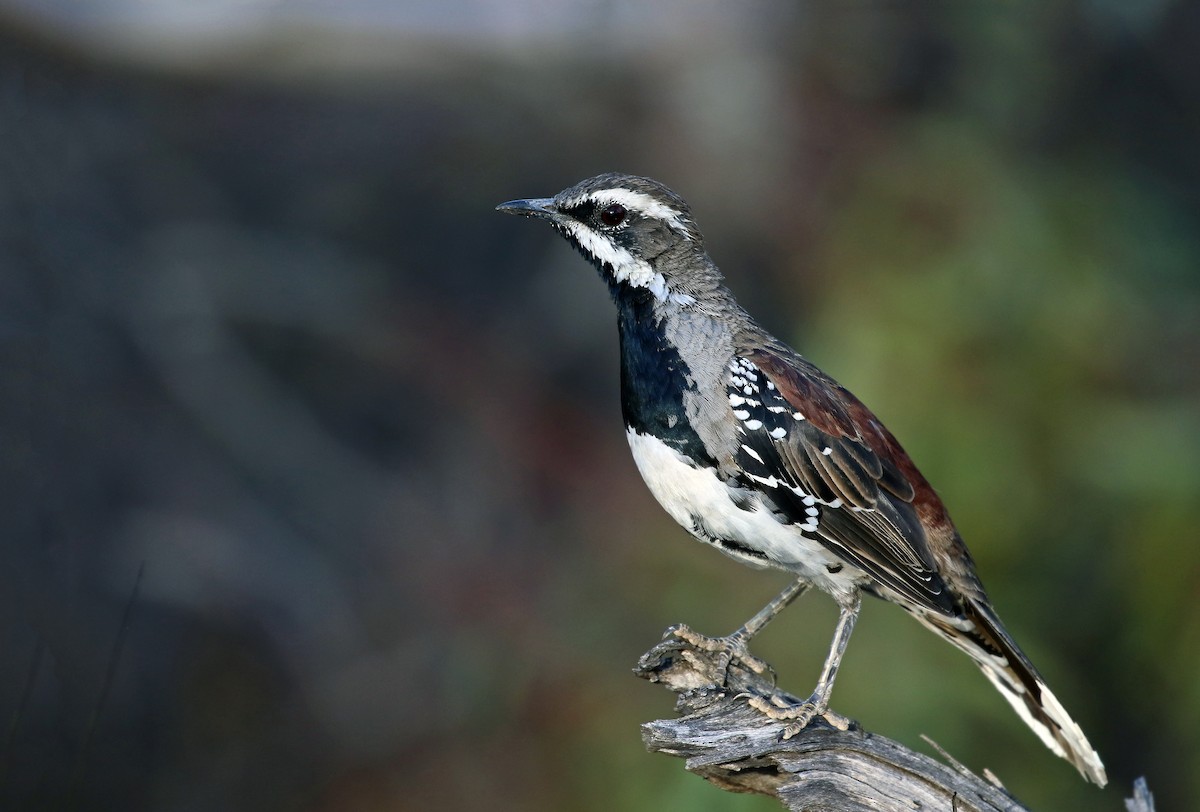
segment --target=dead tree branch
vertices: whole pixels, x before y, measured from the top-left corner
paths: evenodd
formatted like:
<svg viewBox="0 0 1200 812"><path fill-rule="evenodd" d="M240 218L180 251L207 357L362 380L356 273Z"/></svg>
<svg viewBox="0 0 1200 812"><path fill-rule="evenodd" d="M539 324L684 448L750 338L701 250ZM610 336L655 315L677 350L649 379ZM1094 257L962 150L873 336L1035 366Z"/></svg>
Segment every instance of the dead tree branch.
<svg viewBox="0 0 1200 812"><path fill-rule="evenodd" d="M959 812L1029 812L996 782L975 775L942 752L948 764L855 726L840 731L819 719L788 741L780 740L783 724L747 706L746 695L769 695L777 690L770 680L734 662L728 670L728 689L716 689L717 654L693 647L679 638L670 636L640 659L634 673L678 693L676 708L680 718L644 723L642 736L649 750L685 758L686 769L727 790L776 796L786 809L809 812L879 812L883 810L943 810Z"/></svg>

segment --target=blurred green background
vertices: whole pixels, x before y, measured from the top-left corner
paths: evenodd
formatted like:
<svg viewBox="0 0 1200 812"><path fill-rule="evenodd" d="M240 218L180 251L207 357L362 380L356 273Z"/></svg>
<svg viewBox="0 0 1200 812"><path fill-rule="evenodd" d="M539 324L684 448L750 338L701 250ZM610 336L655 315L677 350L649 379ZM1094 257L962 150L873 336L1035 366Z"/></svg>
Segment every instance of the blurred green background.
<svg viewBox="0 0 1200 812"><path fill-rule="evenodd" d="M649 174L685 195L742 304L869 403L899 437L950 506L1002 617L1101 751L1114 783L1102 794L1050 754L970 663L893 607L868 601L834 695L834 708L919 750L924 732L973 769L990 768L1034 810L1119 810L1133 778L1145 774L1163 809L1194 809L1200 801L1200 5L1183 2L904 3L510 2L7 0L0 2L0 504L0 720L0 808L76 810L777 809L772 800L724 794L641 747L638 723L671 714L671 697L629 674L636 659L674 621L714 634L732 630L777 592L785 578L747 570L685 538L645 492L626 450L618 408L614 314L596 274L547 228L494 214L498 201L549 194L602 170ZM796 693L811 689L833 629L833 602L810 594L781 617L755 646Z"/></svg>

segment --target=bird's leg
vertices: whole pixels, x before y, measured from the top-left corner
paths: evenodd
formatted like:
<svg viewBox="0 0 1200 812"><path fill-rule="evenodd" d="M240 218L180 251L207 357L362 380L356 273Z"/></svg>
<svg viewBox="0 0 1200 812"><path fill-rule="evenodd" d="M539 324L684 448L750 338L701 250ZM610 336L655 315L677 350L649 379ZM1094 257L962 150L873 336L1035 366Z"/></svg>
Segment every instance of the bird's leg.
<svg viewBox="0 0 1200 812"><path fill-rule="evenodd" d="M830 650L813 694L803 702L795 703L777 694L770 697L754 697L749 700L749 704L773 719L789 721L780 738L787 739L798 734L817 716L822 716L834 727L844 730L849 728L851 720L829 711L830 697L839 667L861 606L861 594L856 590L848 601L840 606L840 613Z"/></svg>
<svg viewBox="0 0 1200 812"><path fill-rule="evenodd" d="M776 597L738 629L727 636L714 638L700 634L683 624L670 627L664 639L677 638L698 649L719 654L714 667L714 682L723 687L728 683L728 669L734 661L739 662L758 675L770 674L773 681L774 673L769 664L748 652L748 641L757 634L790 603L806 591L809 585L806 581L797 579L791 583Z"/></svg>

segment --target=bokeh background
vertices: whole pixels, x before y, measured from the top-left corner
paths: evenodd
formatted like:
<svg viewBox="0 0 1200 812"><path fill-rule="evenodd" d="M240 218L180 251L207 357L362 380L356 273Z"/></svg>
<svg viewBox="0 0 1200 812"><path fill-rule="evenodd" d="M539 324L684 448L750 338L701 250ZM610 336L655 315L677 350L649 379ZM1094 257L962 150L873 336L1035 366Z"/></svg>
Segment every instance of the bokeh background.
<svg viewBox="0 0 1200 812"><path fill-rule="evenodd" d="M1102 794L1045 750L971 664L891 606L867 603L834 696L835 708L919 750L924 732L973 769L990 768L1034 810L1119 810L1133 778L1145 774L1163 809L1196 809L1200 791L1200 6L1189 2L801 3L298 0L5 0L0 3L0 461L0 808L69 810L776 809L772 800L723 794L640 744L638 723L672 713L669 694L630 675L635 659L674 621L721 634L743 622L784 584L781 576L750 571L686 539L645 493L626 450L618 407L614 314L593 271L545 226L492 213L507 198L547 195L602 170L650 174L687 196L732 287L751 312L869 402L901 439L949 504L1002 616L1104 756L1114 784ZM811 689L836 616L829 599L811 594L784 614L755 645L796 693Z"/></svg>

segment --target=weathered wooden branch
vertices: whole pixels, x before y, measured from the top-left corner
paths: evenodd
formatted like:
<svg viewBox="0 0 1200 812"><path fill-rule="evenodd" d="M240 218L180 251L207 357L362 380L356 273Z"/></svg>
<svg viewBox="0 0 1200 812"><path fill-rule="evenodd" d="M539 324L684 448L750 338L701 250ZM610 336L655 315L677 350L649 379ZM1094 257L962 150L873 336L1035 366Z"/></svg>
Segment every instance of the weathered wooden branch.
<svg viewBox="0 0 1200 812"><path fill-rule="evenodd" d="M980 778L942 752L947 764L853 725L842 731L819 719L787 741L780 738L786 723L774 720L747 706L746 695L767 696L777 691L771 680L735 662L728 669L728 689L716 689L717 655L670 635L640 659L634 673L678 693L676 709L681 718L644 723L642 736L649 750L684 758L686 768L725 790L776 796L786 809L809 812L879 812L883 810L941 810L965 812L1029 812L996 781ZM1143 783L1127 805L1131 812L1153 812L1153 802Z"/></svg>

